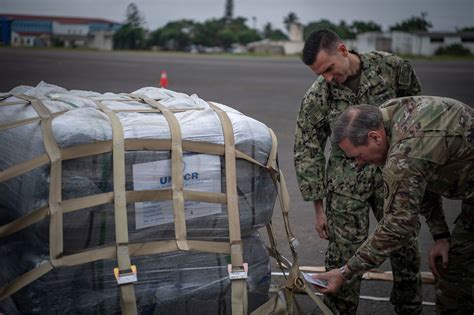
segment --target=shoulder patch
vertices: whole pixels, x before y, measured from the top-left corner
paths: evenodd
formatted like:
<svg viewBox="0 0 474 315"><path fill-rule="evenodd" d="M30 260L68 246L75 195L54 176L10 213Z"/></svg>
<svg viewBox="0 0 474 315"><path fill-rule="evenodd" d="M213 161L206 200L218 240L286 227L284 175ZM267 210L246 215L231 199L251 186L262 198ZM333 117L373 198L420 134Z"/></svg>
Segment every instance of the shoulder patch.
<svg viewBox="0 0 474 315"><path fill-rule="evenodd" d="M383 182L384 205L384 210L389 209L394 199L396 191L397 191L399 183L399 178L397 177L391 172L384 169L382 172Z"/></svg>

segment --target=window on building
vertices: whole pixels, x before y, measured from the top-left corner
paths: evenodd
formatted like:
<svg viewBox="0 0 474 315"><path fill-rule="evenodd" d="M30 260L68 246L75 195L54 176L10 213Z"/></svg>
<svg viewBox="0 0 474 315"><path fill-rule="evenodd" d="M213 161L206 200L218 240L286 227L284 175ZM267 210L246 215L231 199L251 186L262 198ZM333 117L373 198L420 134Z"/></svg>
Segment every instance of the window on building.
<svg viewBox="0 0 474 315"><path fill-rule="evenodd" d="M444 37L440 36L438 37L431 37L430 40L431 43L443 43L444 41Z"/></svg>
<svg viewBox="0 0 474 315"><path fill-rule="evenodd" d="M461 37L461 42L466 43L474 43L474 36L472 37Z"/></svg>

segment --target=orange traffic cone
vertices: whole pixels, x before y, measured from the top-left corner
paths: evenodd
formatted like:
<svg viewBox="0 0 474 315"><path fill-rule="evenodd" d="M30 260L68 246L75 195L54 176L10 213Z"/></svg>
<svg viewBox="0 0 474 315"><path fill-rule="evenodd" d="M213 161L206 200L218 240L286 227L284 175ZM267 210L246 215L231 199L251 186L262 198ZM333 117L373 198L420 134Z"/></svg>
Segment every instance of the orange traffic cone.
<svg viewBox="0 0 474 315"><path fill-rule="evenodd" d="M167 88L168 84L168 80L166 71L164 69L161 73L160 82L160 87L163 88Z"/></svg>

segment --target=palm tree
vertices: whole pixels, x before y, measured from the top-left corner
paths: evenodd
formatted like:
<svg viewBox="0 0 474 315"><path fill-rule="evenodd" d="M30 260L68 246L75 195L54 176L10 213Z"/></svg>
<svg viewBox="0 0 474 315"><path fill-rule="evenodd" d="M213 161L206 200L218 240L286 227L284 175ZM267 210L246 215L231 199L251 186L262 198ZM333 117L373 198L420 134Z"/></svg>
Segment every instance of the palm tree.
<svg viewBox="0 0 474 315"><path fill-rule="evenodd" d="M284 23L287 30L289 31L289 28L290 24L297 22L299 20L297 16L294 12L290 12L284 19Z"/></svg>
<svg viewBox="0 0 474 315"><path fill-rule="evenodd" d="M233 0L226 0L225 10L224 19L226 23L230 23L232 21L233 15Z"/></svg>

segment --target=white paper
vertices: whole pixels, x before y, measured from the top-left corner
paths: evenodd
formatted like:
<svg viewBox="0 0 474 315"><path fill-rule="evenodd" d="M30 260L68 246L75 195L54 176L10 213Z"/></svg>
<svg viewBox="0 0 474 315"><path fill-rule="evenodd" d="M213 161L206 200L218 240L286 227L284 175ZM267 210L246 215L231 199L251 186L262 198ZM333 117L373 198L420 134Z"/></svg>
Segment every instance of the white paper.
<svg viewBox="0 0 474 315"><path fill-rule="evenodd" d="M183 156L183 168L184 190L195 190L207 192L221 192L221 169L219 156L203 154ZM171 172L171 160L163 160L133 165L133 176L134 190L150 190L171 188L172 183ZM174 222L173 202L169 201L135 202L135 217L136 229L140 229L144 228ZM188 201L184 202L186 220L210 215L222 212L222 206L219 204Z"/></svg>

